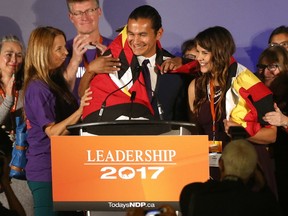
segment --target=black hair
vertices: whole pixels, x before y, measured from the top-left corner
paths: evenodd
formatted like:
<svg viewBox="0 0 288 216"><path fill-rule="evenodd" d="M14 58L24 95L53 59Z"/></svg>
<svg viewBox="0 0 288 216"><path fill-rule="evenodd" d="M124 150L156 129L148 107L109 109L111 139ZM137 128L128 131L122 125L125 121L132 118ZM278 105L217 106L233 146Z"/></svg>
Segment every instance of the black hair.
<svg viewBox="0 0 288 216"><path fill-rule="evenodd" d="M182 45L181 46L181 51L183 55L189 50L190 50L196 47L196 43L194 39L190 39L185 41L184 41Z"/></svg>
<svg viewBox="0 0 288 216"><path fill-rule="evenodd" d="M155 33L162 27L162 19L160 15L156 9L151 6L147 5L143 5L143 6L138 7L131 12L128 19L134 19L136 20L140 18L149 19L150 19L152 24L152 28L154 29Z"/></svg>
<svg viewBox="0 0 288 216"><path fill-rule="evenodd" d="M280 34L288 34L288 26L282 25L274 29L270 35L268 42L270 45L273 36Z"/></svg>

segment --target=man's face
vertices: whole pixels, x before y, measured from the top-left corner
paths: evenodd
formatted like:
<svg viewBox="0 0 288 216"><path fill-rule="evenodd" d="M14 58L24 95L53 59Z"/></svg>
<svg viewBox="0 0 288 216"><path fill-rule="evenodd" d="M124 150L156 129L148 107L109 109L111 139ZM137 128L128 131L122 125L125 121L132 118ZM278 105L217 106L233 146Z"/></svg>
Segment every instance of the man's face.
<svg viewBox="0 0 288 216"><path fill-rule="evenodd" d="M270 46L276 46L278 45L283 46L288 52L288 34L284 33L279 33L281 34L277 34L272 37L271 40Z"/></svg>
<svg viewBox="0 0 288 216"><path fill-rule="evenodd" d="M163 33L163 29L161 28L158 30L156 34L155 33L154 29L152 29L152 24L150 19L149 19L140 18L136 20L134 19L130 19L128 20L127 29L127 39L128 43L132 50L135 55L140 55L145 57L148 58L152 56L156 53L156 42L161 38Z"/></svg>
<svg viewBox="0 0 288 216"><path fill-rule="evenodd" d="M70 10L69 17L71 21L74 25L76 29L79 34L90 34L94 32L95 31L99 31L98 27L99 23L99 19L102 13L102 11L96 3L96 2L91 0L89 1L88 1L72 3L71 6Z"/></svg>

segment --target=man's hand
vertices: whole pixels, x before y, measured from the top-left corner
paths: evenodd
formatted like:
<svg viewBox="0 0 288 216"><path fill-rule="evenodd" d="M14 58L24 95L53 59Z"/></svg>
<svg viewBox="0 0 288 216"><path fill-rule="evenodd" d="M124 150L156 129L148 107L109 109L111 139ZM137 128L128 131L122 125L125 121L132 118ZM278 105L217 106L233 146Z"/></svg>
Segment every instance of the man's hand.
<svg viewBox="0 0 288 216"><path fill-rule="evenodd" d="M78 92L79 96L81 97L84 95L85 91L89 86L90 82L94 77L96 74L107 73L114 73L120 70L120 68L121 64L119 59L117 58L113 58L112 55L108 55L110 56L101 56L96 58L96 59L89 63L89 64L86 71L80 81Z"/></svg>
<svg viewBox="0 0 288 216"><path fill-rule="evenodd" d="M92 72L96 74L105 73L114 73L120 70L120 68L121 64L119 58L113 58L112 55L108 55L110 56L101 56L90 62L88 66L87 71Z"/></svg>

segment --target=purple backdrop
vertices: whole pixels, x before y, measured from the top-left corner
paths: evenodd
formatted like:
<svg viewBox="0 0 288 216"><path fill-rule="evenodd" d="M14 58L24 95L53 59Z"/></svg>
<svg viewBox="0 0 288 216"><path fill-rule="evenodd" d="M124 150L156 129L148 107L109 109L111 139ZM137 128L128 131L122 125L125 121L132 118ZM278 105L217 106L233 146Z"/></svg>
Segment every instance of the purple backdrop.
<svg viewBox="0 0 288 216"><path fill-rule="evenodd" d="M165 32L162 41L162 46L174 54L180 54L180 47L182 42L187 39L193 37L200 31L210 26L221 25L230 30L236 42L237 50L235 56L237 60L252 70L254 70L254 66L260 53L267 45L268 37L272 29L280 25L287 24L287 12L288 0L283 0L265 1L265 3L258 0L254 1L248 0L235 1L227 0L207 0L203 1L185 0L116 0L100 0L104 12L100 24L102 34L113 39L116 35L115 30L126 23L128 15L134 8L143 4L149 4L155 7L161 14L163 21L163 25ZM36 26L43 25L51 25L59 28L65 31L68 39L75 35L75 31L68 18L65 0L51 0L47 1L41 0L14 0L4 1L2 0L0 10L0 36L6 34L17 34L26 44L30 33Z"/></svg>

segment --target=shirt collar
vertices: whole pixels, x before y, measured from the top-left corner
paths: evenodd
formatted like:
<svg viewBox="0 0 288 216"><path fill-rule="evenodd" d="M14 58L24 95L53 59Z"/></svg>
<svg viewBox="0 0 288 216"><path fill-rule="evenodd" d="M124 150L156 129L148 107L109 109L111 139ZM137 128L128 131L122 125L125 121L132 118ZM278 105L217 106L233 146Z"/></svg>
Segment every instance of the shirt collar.
<svg viewBox="0 0 288 216"><path fill-rule="evenodd" d="M143 56L137 56L138 61L141 66L142 64L142 63L145 59L149 59L151 67L152 66L156 65L155 64L156 58L156 52L154 55L149 58L147 58Z"/></svg>

